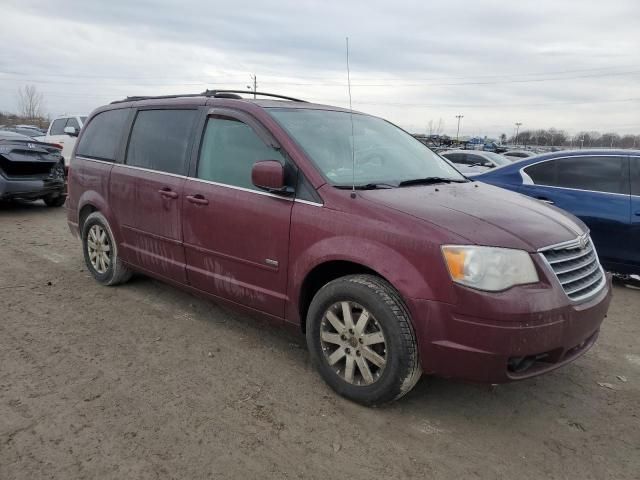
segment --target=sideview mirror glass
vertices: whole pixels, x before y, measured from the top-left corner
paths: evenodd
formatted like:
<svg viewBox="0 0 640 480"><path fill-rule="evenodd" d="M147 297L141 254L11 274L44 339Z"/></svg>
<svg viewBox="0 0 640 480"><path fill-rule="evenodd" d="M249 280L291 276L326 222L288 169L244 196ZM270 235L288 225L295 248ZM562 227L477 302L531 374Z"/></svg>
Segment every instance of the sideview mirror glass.
<svg viewBox="0 0 640 480"><path fill-rule="evenodd" d="M64 133L70 136L76 137L77 135L78 137L78 129L77 129L74 127L68 126L64 128Z"/></svg>
<svg viewBox="0 0 640 480"><path fill-rule="evenodd" d="M285 174L283 165L279 162L274 160L263 160L255 163L252 168L251 175L252 183L259 188L274 193L284 193L286 194L294 192L292 188L285 185Z"/></svg>

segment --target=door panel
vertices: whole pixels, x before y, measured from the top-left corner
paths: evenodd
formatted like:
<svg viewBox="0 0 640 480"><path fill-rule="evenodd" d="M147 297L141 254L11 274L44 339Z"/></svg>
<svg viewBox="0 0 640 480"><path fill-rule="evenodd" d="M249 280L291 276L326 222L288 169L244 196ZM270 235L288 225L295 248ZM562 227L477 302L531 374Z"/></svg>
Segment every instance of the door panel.
<svg viewBox="0 0 640 480"><path fill-rule="evenodd" d="M129 224L121 226L130 261L141 268L180 283L186 283L185 257L182 234L182 198L189 152L191 147L198 110L191 108L138 110L132 127L125 158L125 165L118 166L128 177L128 181L134 185L132 202L129 206L134 212Z"/></svg>
<svg viewBox="0 0 640 480"><path fill-rule="evenodd" d="M521 192L543 201L550 201L557 207L567 211L580 218L590 229L592 238L602 263L621 262L626 256L625 248L621 247L627 243L630 208L629 196L596 192L589 192L562 188L537 185L522 185Z"/></svg>
<svg viewBox="0 0 640 480"><path fill-rule="evenodd" d="M186 283L185 258L182 241L181 218L181 203L185 178L158 172L129 168L131 177L135 184L135 196L133 206L135 204L134 225L126 228L126 237L131 241L130 246L136 264L150 271L182 283Z"/></svg>
<svg viewBox="0 0 640 480"><path fill-rule="evenodd" d="M625 263L629 258L628 240L631 211L629 169L628 157L619 155L599 155L591 153L582 155L575 155L547 160L527 166L524 170L536 185L521 185L522 192L540 200L553 202L556 206L577 216L590 228L592 237L601 260L605 267L615 270L614 264Z"/></svg>
<svg viewBox="0 0 640 480"><path fill-rule="evenodd" d="M640 274L640 156L630 156L631 187L631 206L630 233L628 236L628 248L630 263L634 264L634 272Z"/></svg>
<svg viewBox="0 0 640 480"><path fill-rule="evenodd" d="M182 283L186 283L184 249L182 243L181 218L181 199L185 178L121 165L114 165L111 176L111 200L112 208L117 211L122 241L120 248L124 260L152 272Z"/></svg>
<svg viewBox="0 0 640 480"><path fill-rule="evenodd" d="M193 178L188 178L185 184L183 204L183 227L188 279L191 285L201 290L278 317L283 317L286 298L290 220L293 202L290 198L264 192L252 184L251 171L254 164L262 160L277 160L287 168L287 163L275 141L261 124L245 114L226 109L213 109L207 119ZM287 184L295 187L295 179L285 175Z"/></svg>
<svg viewBox="0 0 640 480"><path fill-rule="evenodd" d="M185 185L185 196L182 201L184 237L188 278L191 285L201 290L276 316L283 317L286 295L290 218L293 202L288 199L201 181L188 178ZM209 203L204 205L203 199Z"/></svg>

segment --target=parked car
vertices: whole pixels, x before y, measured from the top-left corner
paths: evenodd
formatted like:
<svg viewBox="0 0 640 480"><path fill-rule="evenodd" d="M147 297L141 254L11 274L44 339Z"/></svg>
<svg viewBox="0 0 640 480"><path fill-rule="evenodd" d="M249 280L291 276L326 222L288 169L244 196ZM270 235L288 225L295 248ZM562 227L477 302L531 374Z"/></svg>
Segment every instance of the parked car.
<svg viewBox="0 0 640 480"><path fill-rule="evenodd" d="M439 154L456 165L456 168L467 176L474 176L485 172L493 168L505 165L510 164L511 160L493 152L473 150L450 150Z"/></svg>
<svg viewBox="0 0 640 480"><path fill-rule="evenodd" d="M476 177L480 181L522 193L570 212L580 218L588 226L604 267L613 272L624 274L640 274L640 150L602 150L598 149L555 152L533 157Z"/></svg>
<svg viewBox="0 0 640 480"><path fill-rule="evenodd" d="M17 125L15 126L3 126L0 131L7 131L12 132L31 137L36 139L43 136L47 133L38 128L25 125Z"/></svg>
<svg viewBox="0 0 640 480"><path fill-rule="evenodd" d="M63 146L62 153L66 167L68 167L70 158L79 133L87 118L86 116L78 115L66 115L55 118L50 124L44 140L46 142L58 144Z"/></svg>
<svg viewBox="0 0 640 480"><path fill-rule="evenodd" d="M64 187L64 171L61 154L61 147L38 141L30 137L7 131L0 131L0 200L11 200L16 199L35 200L42 199L49 207L59 207L63 205L65 200Z"/></svg>
<svg viewBox="0 0 640 480"><path fill-rule="evenodd" d="M521 159L530 157L536 155L536 153L531 151L525 150L511 150L501 154L510 160L512 161L516 161Z"/></svg>
<svg viewBox="0 0 640 480"><path fill-rule="evenodd" d="M610 301L610 278L602 271L584 223L569 214L505 190L469 180L409 134L382 119L357 112L295 100L243 99L233 91L209 91L197 96L134 97L99 108L87 119L72 157L69 182L68 225L81 242L87 269L101 285L123 284L136 271L274 320L294 325L305 334L311 358L326 382L344 397L366 404L381 404L408 393L422 373L498 384L540 375L575 360L594 344Z"/></svg>

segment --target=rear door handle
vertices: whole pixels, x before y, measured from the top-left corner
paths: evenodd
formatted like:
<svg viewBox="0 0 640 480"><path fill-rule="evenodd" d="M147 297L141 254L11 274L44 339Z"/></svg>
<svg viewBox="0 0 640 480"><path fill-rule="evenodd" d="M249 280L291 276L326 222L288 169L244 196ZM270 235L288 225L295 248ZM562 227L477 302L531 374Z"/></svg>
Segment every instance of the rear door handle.
<svg viewBox="0 0 640 480"><path fill-rule="evenodd" d="M554 202L545 197L536 197L538 200L542 202L547 204L554 205Z"/></svg>
<svg viewBox="0 0 640 480"><path fill-rule="evenodd" d="M187 195L186 198L190 203L192 203L200 205L208 205L209 201L203 196L199 194L195 194L197 195Z"/></svg>
<svg viewBox="0 0 640 480"><path fill-rule="evenodd" d="M158 190L158 193L165 198L174 199L178 198L178 193L175 192L170 189L165 187L165 188Z"/></svg>

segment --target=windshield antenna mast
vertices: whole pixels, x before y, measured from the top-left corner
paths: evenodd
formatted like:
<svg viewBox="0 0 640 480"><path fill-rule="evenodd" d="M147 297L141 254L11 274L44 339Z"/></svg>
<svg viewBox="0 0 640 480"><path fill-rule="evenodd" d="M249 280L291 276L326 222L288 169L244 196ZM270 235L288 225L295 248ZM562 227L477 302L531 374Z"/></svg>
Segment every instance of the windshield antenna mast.
<svg viewBox="0 0 640 480"><path fill-rule="evenodd" d="M346 37L346 53L347 75L348 85L349 105L350 115L351 129L351 133L352 175L352 187L351 198L356 198L355 187L355 138L354 131L353 114L352 103L351 88L350 77L349 54L349 37Z"/></svg>

